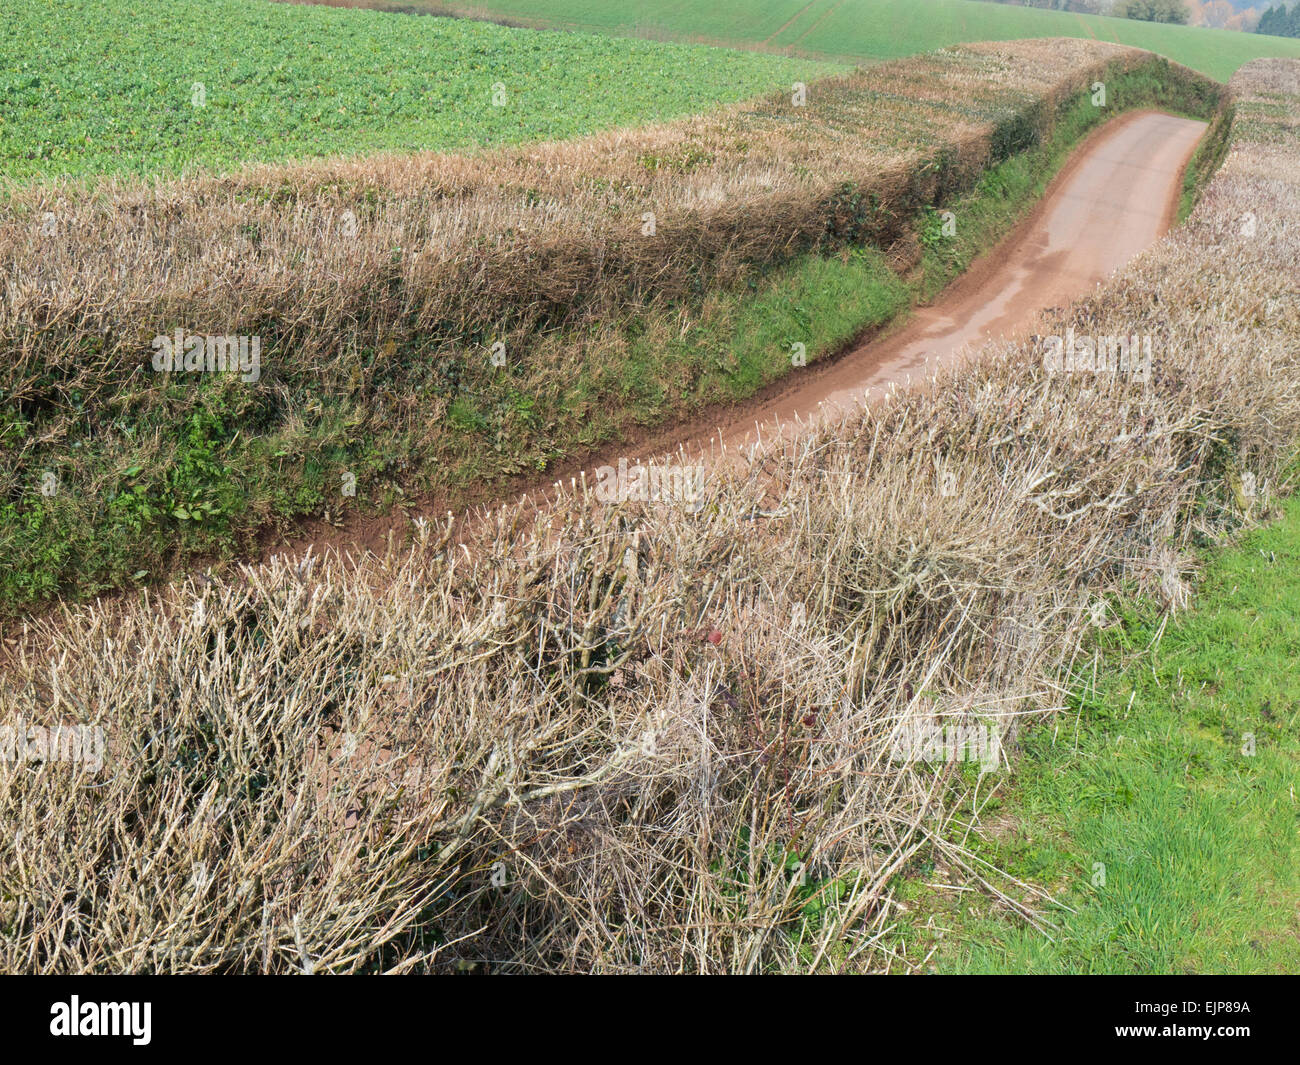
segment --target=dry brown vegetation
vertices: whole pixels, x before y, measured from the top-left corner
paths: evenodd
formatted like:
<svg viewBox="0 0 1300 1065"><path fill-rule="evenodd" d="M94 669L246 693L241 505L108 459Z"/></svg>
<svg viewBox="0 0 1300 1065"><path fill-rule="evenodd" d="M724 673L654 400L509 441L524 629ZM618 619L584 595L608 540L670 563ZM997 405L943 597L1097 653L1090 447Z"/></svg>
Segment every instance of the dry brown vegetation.
<svg viewBox="0 0 1300 1065"><path fill-rule="evenodd" d="M536 516L506 509L460 546L432 526L412 548L350 566L334 559L283 559L232 578L200 579L114 608L75 608L39 633L43 650L6 681L3 718L100 724L109 735L109 763L95 778L65 764L0 764L0 928L4 970L75 971L791 971L905 968L921 961L887 951L893 878L921 848L937 848L954 868L966 861L943 828L956 790L977 786L959 770L890 762L890 734L914 714L993 723L1005 732L1051 709L1103 596L1125 589L1177 606L1186 597L1190 544L1256 516L1294 453L1300 423L1300 64L1268 60L1240 71L1231 152L1189 222L1092 297L1051 317L1044 331L1155 335L1153 379L1045 374L1037 351L998 346L927 390L893 396L868 413L714 468L700 514L657 503L604 506L579 489ZM939 491L943 472L955 473L955 494Z"/></svg>

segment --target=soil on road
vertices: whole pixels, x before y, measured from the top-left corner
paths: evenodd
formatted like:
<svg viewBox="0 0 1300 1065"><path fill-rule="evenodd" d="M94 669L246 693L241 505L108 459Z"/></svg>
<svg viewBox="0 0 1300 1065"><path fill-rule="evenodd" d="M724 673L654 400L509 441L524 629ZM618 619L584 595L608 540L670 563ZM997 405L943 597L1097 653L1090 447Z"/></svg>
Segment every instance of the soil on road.
<svg viewBox="0 0 1300 1065"><path fill-rule="evenodd" d="M852 408L893 385L904 386L994 339L1020 336L1042 309L1060 306L1086 294L1160 238L1175 222L1184 169L1206 127L1204 123L1155 112L1133 112L1103 127L1076 152L1051 185L1029 219L948 288L933 305L917 310L900 329L849 351L819 372L812 366L777 395L710 431L727 443L739 443L755 432Z"/></svg>

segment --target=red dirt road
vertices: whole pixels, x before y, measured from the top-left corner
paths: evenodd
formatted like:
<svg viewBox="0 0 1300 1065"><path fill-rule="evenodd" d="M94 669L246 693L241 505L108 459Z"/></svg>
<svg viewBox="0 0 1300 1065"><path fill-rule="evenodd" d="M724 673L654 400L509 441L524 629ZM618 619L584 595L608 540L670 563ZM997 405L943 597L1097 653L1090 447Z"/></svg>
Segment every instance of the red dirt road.
<svg viewBox="0 0 1300 1065"><path fill-rule="evenodd" d="M1136 112L1108 124L1079 148L1026 222L950 286L932 306L918 310L901 328L852 350L818 372L815 366L788 379L791 387L714 432L729 444L741 442L758 428L767 433L777 425L848 409L894 385L903 386L997 337L1012 337L1022 332L1042 309L1062 305L1087 293L1161 237L1175 221L1183 172L1206 124L1155 112Z"/></svg>

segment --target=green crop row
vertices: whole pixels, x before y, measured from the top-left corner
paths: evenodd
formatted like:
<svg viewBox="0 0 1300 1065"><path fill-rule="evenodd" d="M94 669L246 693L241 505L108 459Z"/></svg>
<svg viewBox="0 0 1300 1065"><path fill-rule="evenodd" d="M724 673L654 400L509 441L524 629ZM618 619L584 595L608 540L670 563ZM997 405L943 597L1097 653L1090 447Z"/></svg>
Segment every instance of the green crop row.
<svg viewBox="0 0 1300 1065"><path fill-rule="evenodd" d="M825 64L750 53L585 35L510 29L485 23L233 0L6 0L0 42L0 176L21 179L71 175L176 173L195 166L226 168L253 161L422 149L447 150L531 140L567 138L615 126L679 117L782 88L832 70Z"/></svg>

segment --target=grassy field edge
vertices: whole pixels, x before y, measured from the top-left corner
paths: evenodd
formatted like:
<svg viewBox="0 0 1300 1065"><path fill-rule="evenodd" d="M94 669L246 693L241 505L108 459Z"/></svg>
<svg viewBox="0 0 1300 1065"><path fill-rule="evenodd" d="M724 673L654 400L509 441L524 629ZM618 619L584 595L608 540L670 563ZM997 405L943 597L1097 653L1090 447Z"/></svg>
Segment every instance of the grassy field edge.
<svg viewBox="0 0 1300 1065"><path fill-rule="evenodd" d="M1293 973L1300 964L1300 827L1295 787L1300 777L1300 675L1294 667L1300 622L1300 496L1273 505L1268 523L1201 555L1204 572L1189 612L1174 617L1147 599L1116 600L1107 621L1068 683L1067 709L1055 720L1028 729L1003 781L966 797L953 822L986 884L975 883L933 851L920 855L896 887L902 916L892 946L931 959L928 969L942 973L1101 974Z"/></svg>
<svg viewBox="0 0 1300 1065"><path fill-rule="evenodd" d="M287 0L293 3L322 3L336 7L363 8L487 21L503 25L573 32L596 32L624 38L698 43L784 55L797 55L851 62L876 61L969 41L1058 36L1108 41L1150 50L1225 82L1241 64L1263 56L1299 56L1300 46L1294 40L1201 27L1163 24L1123 18L965 0L820 0L806 4L803 0L725 0L699 9L670 0L603 1L599 0L361 0Z"/></svg>

